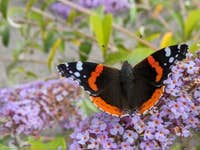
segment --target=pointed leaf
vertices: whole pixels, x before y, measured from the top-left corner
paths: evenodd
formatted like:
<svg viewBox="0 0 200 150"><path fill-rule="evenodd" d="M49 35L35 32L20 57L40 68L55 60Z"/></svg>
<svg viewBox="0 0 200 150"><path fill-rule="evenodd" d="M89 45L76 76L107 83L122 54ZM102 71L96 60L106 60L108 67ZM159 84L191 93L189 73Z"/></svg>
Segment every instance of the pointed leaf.
<svg viewBox="0 0 200 150"><path fill-rule="evenodd" d="M4 29L1 34L2 36L2 42L4 46L8 47L9 42L10 38L10 29L8 25L6 24L4 28Z"/></svg>
<svg viewBox="0 0 200 150"><path fill-rule="evenodd" d="M65 50L65 42L66 41L62 40L60 46L60 48L59 48L61 52L64 52Z"/></svg>
<svg viewBox="0 0 200 150"><path fill-rule="evenodd" d="M9 0L1 0L0 3L0 10L2 14L4 19L7 19L7 10L8 8Z"/></svg>
<svg viewBox="0 0 200 150"><path fill-rule="evenodd" d="M191 53L196 54L194 53L200 49L199 42L195 42L191 44L189 50Z"/></svg>
<svg viewBox="0 0 200 150"><path fill-rule="evenodd" d="M43 44L44 48L43 49L45 53L48 53L50 49L55 41L56 40L55 33L54 31L51 31L47 33L44 33L44 37Z"/></svg>
<svg viewBox="0 0 200 150"><path fill-rule="evenodd" d="M35 11L32 11L28 12L28 18L32 20L36 21L40 23L43 22L43 17L41 13Z"/></svg>
<svg viewBox="0 0 200 150"><path fill-rule="evenodd" d="M131 0L131 1L130 5L131 3L130 10L130 14L129 12L130 18L130 23L133 23L131 24L135 23L136 18L137 14L137 9L135 3L135 1L133 0Z"/></svg>
<svg viewBox="0 0 200 150"><path fill-rule="evenodd" d="M108 45L110 36L112 29L112 15L110 14L108 14L104 16L96 14L92 14L90 17L90 21L93 32L95 33L96 39L101 50L104 58L105 58L105 57L107 50Z"/></svg>
<svg viewBox="0 0 200 150"><path fill-rule="evenodd" d="M73 25L74 22L76 18L76 11L72 9L69 14L67 18L67 22L71 25Z"/></svg>
<svg viewBox="0 0 200 150"><path fill-rule="evenodd" d="M28 13L32 7L33 5L37 0L30 0L27 2L26 9L27 14Z"/></svg>
<svg viewBox="0 0 200 150"><path fill-rule="evenodd" d="M180 12L176 11L174 12L172 12L172 16L175 20L180 28L181 34L183 30L184 32L184 20L182 19L184 19Z"/></svg>
<svg viewBox="0 0 200 150"><path fill-rule="evenodd" d="M114 64L119 62L123 62L123 61L127 60L128 56L130 53L130 51L124 49L120 49L119 51L107 54L106 56L105 63L108 64Z"/></svg>
<svg viewBox="0 0 200 150"><path fill-rule="evenodd" d="M168 46L171 45L172 36L173 36L172 32L166 32L162 38L160 44L160 48L163 48Z"/></svg>
<svg viewBox="0 0 200 150"><path fill-rule="evenodd" d="M96 107L95 107L93 103L88 99L83 99L81 102L81 107L86 115L89 116L93 114L94 112L98 112L100 110Z"/></svg>
<svg viewBox="0 0 200 150"><path fill-rule="evenodd" d="M104 53L107 53L105 51L106 51L108 46L110 35L112 31L112 15L111 14L107 14L104 18L102 24L103 30L104 42L105 46L104 44Z"/></svg>
<svg viewBox="0 0 200 150"><path fill-rule="evenodd" d="M51 70L52 62L54 58L56 52L61 43L61 39L57 39L54 43L50 51L48 58L48 69Z"/></svg>
<svg viewBox="0 0 200 150"><path fill-rule="evenodd" d="M199 13L200 15L200 10L192 10L194 11L190 11L186 20L185 21L185 22L184 26L185 24L185 29L184 34L185 32L185 38L188 39L191 35L192 31L197 28L200 23L200 17Z"/></svg>
<svg viewBox="0 0 200 150"><path fill-rule="evenodd" d="M53 138L52 136L52 139L48 137L48 138L45 139L45 137L39 137L41 138L37 139L30 138L28 143L30 143L31 147L30 146L30 150L46 150L44 149L49 150L59 150L57 149L65 150L66 148L66 143L64 137L55 137Z"/></svg>
<svg viewBox="0 0 200 150"><path fill-rule="evenodd" d="M92 29L95 34L97 41L100 47L102 47L102 45L105 45L104 40L104 34L103 36L104 31L103 33L102 21L99 15L95 14L94 14L90 16L90 21Z"/></svg>
<svg viewBox="0 0 200 150"><path fill-rule="evenodd" d="M85 41L81 43L79 47L79 56L81 61L87 61L88 57L89 53L90 54L92 46L91 42Z"/></svg>
<svg viewBox="0 0 200 150"><path fill-rule="evenodd" d="M141 61L155 51L152 51L154 50L144 47L140 47L135 49L129 54L129 55L127 59L131 64L135 64Z"/></svg>

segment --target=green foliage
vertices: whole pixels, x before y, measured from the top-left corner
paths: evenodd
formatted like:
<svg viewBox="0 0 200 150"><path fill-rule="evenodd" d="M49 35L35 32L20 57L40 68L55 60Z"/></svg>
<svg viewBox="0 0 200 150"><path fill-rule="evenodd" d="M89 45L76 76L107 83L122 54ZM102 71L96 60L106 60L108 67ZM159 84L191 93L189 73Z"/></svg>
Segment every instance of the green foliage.
<svg viewBox="0 0 200 150"><path fill-rule="evenodd" d="M98 43L100 48L102 51L103 57L105 58L106 56L109 40L112 29L112 16L111 14L101 15L96 14L93 14L90 16L90 20L91 26L94 32Z"/></svg>
<svg viewBox="0 0 200 150"><path fill-rule="evenodd" d="M94 104L88 99L82 99L80 103L80 104L82 107L83 112L88 116L92 115L94 112L98 112L100 110L96 107L94 107Z"/></svg>
<svg viewBox="0 0 200 150"><path fill-rule="evenodd" d="M126 60L127 60L128 55L131 53L131 52L125 49L122 48L120 49L116 52L109 53L106 57L105 59L105 63L110 64L114 64L118 62L122 62Z"/></svg>
<svg viewBox="0 0 200 150"><path fill-rule="evenodd" d="M7 12L9 1L10 0L0 0L0 12L1 12L3 17L5 18L3 19L7 19Z"/></svg>
<svg viewBox="0 0 200 150"><path fill-rule="evenodd" d="M199 144L196 148L196 150L200 150L200 146Z"/></svg>
<svg viewBox="0 0 200 150"><path fill-rule="evenodd" d="M193 10L189 12L187 18L184 23L184 28L185 26L184 31L185 35L185 39L189 39L192 35L192 32L196 30L200 25L200 17L199 13L200 15L200 10Z"/></svg>
<svg viewBox="0 0 200 150"><path fill-rule="evenodd" d="M137 10L135 2L132 0L131 0L131 4L132 3L130 7L130 11L129 16L130 14L129 20L131 24L135 23L137 15Z"/></svg>
<svg viewBox="0 0 200 150"><path fill-rule="evenodd" d="M174 144L171 148L171 150L181 150L181 144L179 143Z"/></svg>
<svg viewBox="0 0 200 150"><path fill-rule="evenodd" d="M0 27L0 31L2 38L2 42L4 46L8 47L10 38L10 28L8 24L6 23L5 23Z"/></svg>
<svg viewBox="0 0 200 150"><path fill-rule="evenodd" d="M52 67L52 63L56 52L61 43L61 39L57 39L52 46L52 47L49 54L47 62L48 62L48 67L50 71Z"/></svg>
<svg viewBox="0 0 200 150"><path fill-rule="evenodd" d="M90 54L92 46L92 43L88 41L85 41L81 43L79 47L79 56L81 61L87 61L88 59L88 55Z"/></svg>
<svg viewBox="0 0 200 150"><path fill-rule="evenodd" d="M152 49L144 47L140 47L135 49L134 49L128 57L127 59L130 63L135 64L142 60L149 55L154 52Z"/></svg>
<svg viewBox="0 0 200 150"><path fill-rule="evenodd" d="M28 13L30 11L34 4L37 0L29 0L26 5L26 12Z"/></svg>
<svg viewBox="0 0 200 150"><path fill-rule="evenodd" d="M38 139L34 139L30 137L28 141L28 142L30 145L30 150L52 150L50 149L55 150L59 149L64 150L66 150L66 147L65 138L60 136L55 136L57 137L47 138L41 137Z"/></svg>

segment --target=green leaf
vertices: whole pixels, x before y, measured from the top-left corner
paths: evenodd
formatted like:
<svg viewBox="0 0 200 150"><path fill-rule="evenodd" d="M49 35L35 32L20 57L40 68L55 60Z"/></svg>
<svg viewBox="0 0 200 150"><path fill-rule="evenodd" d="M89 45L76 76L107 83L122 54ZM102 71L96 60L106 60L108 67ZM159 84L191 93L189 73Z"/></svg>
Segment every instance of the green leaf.
<svg viewBox="0 0 200 150"><path fill-rule="evenodd" d="M13 16L23 16L25 12L24 13L24 8L20 7L16 7L12 6L13 7L9 8L8 14L10 14L8 15L12 17Z"/></svg>
<svg viewBox="0 0 200 150"><path fill-rule="evenodd" d="M30 150L56 150L61 149L59 150L64 150L66 149L66 145L64 137L55 137L51 139L48 136L48 140L46 137L46 139L43 137L41 137L38 139L29 138L28 144L29 143L31 145Z"/></svg>
<svg viewBox="0 0 200 150"><path fill-rule="evenodd" d="M49 54L47 64L48 62L48 68L51 72L52 63L56 52L61 43L61 39L57 39L54 43L51 49Z"/></svg>
<svg viewBox="0 0 200 150"><path fill-rule="evenodd" d="M104 42L104 51L106 51L108 46L110 35L112 31L112 15L110 14L109 14L105 15L105 16L102 23L103 30ZM105 52L104 52L105 54L107 53Z"/></svg>
<svg viewBox="0 0 200 150"><path fill-rule="evenodd" d="M200 150L200 145L197 145L196 150Z"/></svg>
<svg viewBox="0 0 200 150"><path fill-rule="evenodd" d="M60 48L59 48L61 52L64 52L65 48L65 42L66 41L62 40L60 46Z"/></svg>
<svg viewBox="0 0 200 150"><path fill-rule="evenodd" d="M105 45L104 41L104 37L103 32L104 34L103 30L101 17L99 15L95 14L94 14L90 16L91 28L92 26L93 32L94 32L98 43L101 49L102 45Z"/></svg>
<svg viewBox="0 0 200 150"><path fill-rule="evenodd" d="M161 33L159 32L157 33L153 33L145 37L145 40L150 42L160 38Z"/></svg>
<svg viewBox="0 0 200 150"><path fill-rule="evenodd" d="M26 13L28 13L31 9L33 5L37 0L30 0L27 2L26 9Z"/></svg>
<svg viewBox="0 0 200 150"><path fill-rule="evenodd" d="M27 71L26 74L27 76L33 78L37 78L38 77L35 73L31 71Z"/></svg>
<svg viewBox="0 0 200 150"><path fill-rule="evenodd" d="M180 32L181 34L184 30L184 19L180 12L176 11L174 12L172 12L172 16L177 23L180 28Z"/></svg>
<svg viewBox="0 0 200 150"><path fill-rule="evenodd" d="M9 0L1 0L0 3L0 10L4 19L7 19L7 12L8 8Z"/></svg>
<svg viewBox="0 0 200 150"><path fill-rule="evenodd" d="M82 100L81 101L81 107L85 114L88 116L92 115L94 112L98 112L99 111L97 107L95 107L93 103L88 99L84 99Z"/></svg>
<svg viewBox="0 0 200 150"><path fill-rule="evenodd" d="M67 22L71 25L73 25L74 20L75 22L76 16L76 11L75 10L71 10L67 18Z"/></svg>
<svg viewBox="0 0 200 150"><path fill-rule="evenodd" d="M152 53L156 51L153 51L152 49L144 47L139 47L135 49L128 55L128 56L127 60L132 64L136 64L141 61Z"/></svg>
<svg viewBox="0 0 200 150"><path fill-rule="evenodd" d="M28 13L28 17L30 20L34 20L40 23L40 25L43 21L43 17L41 13L35 11L31 11L29 12Z"/></svg>
<svg viewBox="0 0 200 150"><path fill-rule="evenodd" d="M136 18L137 14L137 9L135 3L135 1L131 0L130 5L131 3L130 10L130 14L129 12L130 18L129 16L130 20L129 18L130 23L133 23L131 24L135 23Z"/></svg>
<svg viewBox="0 0 200 150"><path fill-rule="evenodd" d="M93 32L94 32L99 46L102 51L103 57L105 58L107 51L107 49L109 41L110 36L112 29L112 16L111 14L107 14L104 16L96 14L92 14L90 17L90 22Z"/></svg>
<svg viewBox="0 0 200 150"><path fill-rule="evenodd" d="M181 150L181 144L180 143L176 143L172 145L171 150Z"/></svg>
<svg viewBox="0 0 200 150"><path fill-rule="evenodd" d="M81 43L79 47L79 56L81 61L87 61L88 57L89 53L90 54L92 47L92 46L91 42L87 41L85 41Z"/></svg>
<svg viewBox="0 0 200 150"><path fill-rule="evenodd" d="M8 24L7 23L4 27L3 31L1 32L2 38L2 42L4 46L8 47L10 38L10 29Z"/></svg>
<svg viewBox="0 0 200 150"><path fill-rule="evenodd" d="M0 150L10 150L12 149L7 146L2 144L1 144L0 145Z"/></svg>
<svg viewBox="0 0 200 150"><path fill-rule="evenodd" d="M45 53L48 53L49 51L56 39L55 34L56 36L55 32L51 31L49 32L48 32L46 37L44 38L43 43L44 49L43 49Z"/></svg>
<svg viewBox="0 0 200 150"><path fill-rule="evenodd" d="M189 51L194 54L195 54L196 51L199 50L199 45L198 47L199 42L195 42L191 44L189 48Z"/></svg>
<svg viewBox="0 0 200 150"><path fill-rule="evenodd" d="M184 24L185 28L184 32L185 34L185 39L187 39L191 36L192 32L193 31L197 28L200 23L200 10L192 10L194 11L190 11L187 17L187 19L186 19Z"/></svg>
<svg viewBox="0 0 200 150"><path fill-rule="evenodd" d="M123 62L123 61L127 60L128 56L130 53L130 51L124 49L120 49L119 51L107 54L105 61L106 64L114 64L119 62Z"/></svg>

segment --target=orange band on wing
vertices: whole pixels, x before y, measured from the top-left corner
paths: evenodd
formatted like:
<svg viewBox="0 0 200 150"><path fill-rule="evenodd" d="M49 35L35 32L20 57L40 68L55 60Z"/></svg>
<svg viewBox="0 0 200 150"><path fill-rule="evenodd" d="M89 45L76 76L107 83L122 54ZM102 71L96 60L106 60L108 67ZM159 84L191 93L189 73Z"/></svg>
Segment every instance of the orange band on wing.
<svg viewBox="0 0 200 150"><path fill-rule="evenodd" d="M163 92L164 86L162 86L162 87L155 90L151 98L144 103L142 105L139 109L139 113L141 114L146 113L144 112L148 110L156 104L161 96Z"/></svg>
<svg viewBox="0 0 200 150"><path fill-rule="evenodd" d="M100 97L96 97L90 96L92 102L99 108L107 113L111 114L112 115L118 116L118 117L122 115L123 114L121 110L115 106L113 106L107 103Z"/></svg>
<svg viewBox="0 0 200 150"><path fill-rule="evenodd" d="M163 70L161 66L160 67L159 62L155 61L156 60L152 57L154 56L149 56L147 59L149 64L150 64L152 68L154 68L157 74L156 79L157 82L160 81L163 75Z"/></svg>
<svg viewBox="0 0 200 150"><path fill-rule="evenodd" d="M95 71L92 72L89 79L88 78L88 83L91 89L95 91L99 90L98 89L97 85L96 84L96 80L98 76L102 73L103 69L103 65L101 64L100 64L96 66Z"/></svg>

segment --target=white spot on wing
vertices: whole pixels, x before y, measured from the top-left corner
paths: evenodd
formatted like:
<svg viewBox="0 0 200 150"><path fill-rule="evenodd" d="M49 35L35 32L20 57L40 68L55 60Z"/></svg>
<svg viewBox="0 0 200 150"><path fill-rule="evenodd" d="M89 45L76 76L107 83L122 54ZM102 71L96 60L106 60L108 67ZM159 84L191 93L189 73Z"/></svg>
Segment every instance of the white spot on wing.
<svg viewBox="0 0 200 150"><path fill-rule="evenodd" d="M74 74L76 77L80 77L80 73L79 72L75 72Z"/></svg>
<svg viewBox="0 0 200 150"><path fill-rule="evenodd" d="M170 63L172 63L174 61L174 57L170 57L169 62Z"/></svg>
<svg viewBox="0 0 200 150"><path fill-rule="evenodd" d="M83 78L86 78L86 75L83 75Z"/></svg>
<svg viewBox="0 0 200 150"><path fill-rule="evenodd" d="M76 69L79 71L82 71L83 69L82 65L84 64L80 61L78 61L76 65Z"/></svg>
<svg viewBox="0 0 200 150"><path fill-rule="evenodd" d="M65 63L66 69L69 70L68 66L69 68L69 64L67 63Z"/></svg>
<svg viewBox="0 0 200 150"><path fill-rule="evenodd" d="M72 74L73 73L70 69L69 73Z"/></svg>
<svg viewBox="0 0 200 150"><path fill-rule="evenodd" d="M166 64L168 63L164 63L164 66L168 65Z"/></svg>
<svg viewBox="0 0 200 150"><path fill-rule="evenodd" d="M181 47L180 43L177 47L179 50Z"/></svg>
<svg viewBox="0 0 200 150"><path fill-rule="evenodd" d="M65 66L68 67L70 65L67 63L65 63Z"/></svg>
<svg viewBox="0 0 200 150"><path fill-rule="evenodd" d="M171 55L171 49L168 47L166 47L165 50L165 56L168 57Z"/></svg>

